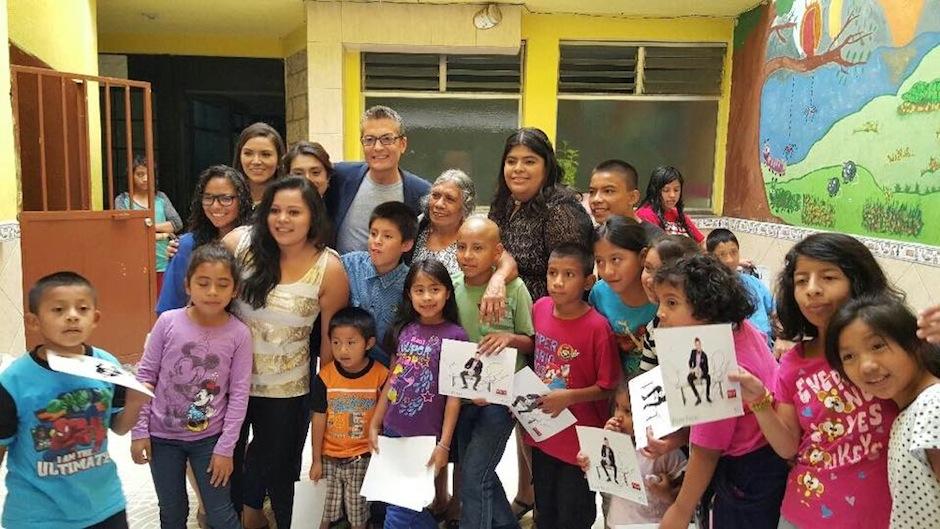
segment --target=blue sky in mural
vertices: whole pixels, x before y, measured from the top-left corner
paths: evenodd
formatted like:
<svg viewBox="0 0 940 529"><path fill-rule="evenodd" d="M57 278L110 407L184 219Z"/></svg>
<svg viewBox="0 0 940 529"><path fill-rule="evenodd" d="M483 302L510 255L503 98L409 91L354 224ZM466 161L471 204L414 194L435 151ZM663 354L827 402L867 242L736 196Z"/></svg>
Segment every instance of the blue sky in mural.
<svg viewBox="0 0 940 529"><path fill-rule="evenodd" d="M781 70L766 80L762 93L762 100L787 102L779 105L762 105L760 125L760 145L769 142L773 156L786 159L789 166L801 161L815 142L822 138L835 122L845 116L855 113L874 97L896 94L900 86L917 66L925 54L940 44L940 31L920 34L905 48L880 47L873 50L866 63L842 72L838 65L832 64L821 67L810 74ZM900 58L907 62L903 68L891 68Z"/></svg>

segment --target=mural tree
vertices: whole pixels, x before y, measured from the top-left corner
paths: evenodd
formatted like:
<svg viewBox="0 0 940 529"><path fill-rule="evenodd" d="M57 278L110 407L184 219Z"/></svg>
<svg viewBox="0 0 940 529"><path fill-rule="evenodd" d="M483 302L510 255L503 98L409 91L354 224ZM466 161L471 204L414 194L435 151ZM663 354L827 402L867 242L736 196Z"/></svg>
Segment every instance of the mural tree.
<svg viewBox="0 0 940 529"><path fill-rule="evenodd" d="M783 15L789 14L794 0L778 0L759 7L739 22L753 26L744 41L735 44L729 132L734 138L729 142L725 181L735 183L725 187L724 215L754 219L780 221L772 214L767 198L760 162L760 145L759 140L761 96L764 84L769 77L782 70L800 73L810 72L827 65L836 65L845 70L864 63L865 54L853 54L848 52L870 42L871 33L861 28L858 12L853 12L843 21L840 28L825 47L820 47L822 30L822 12L818 1L809 3L799 21L777 16L778 8ZM770 58L766 57L769 43L773 38L784 44L792 36L796 49Z"/></svg>

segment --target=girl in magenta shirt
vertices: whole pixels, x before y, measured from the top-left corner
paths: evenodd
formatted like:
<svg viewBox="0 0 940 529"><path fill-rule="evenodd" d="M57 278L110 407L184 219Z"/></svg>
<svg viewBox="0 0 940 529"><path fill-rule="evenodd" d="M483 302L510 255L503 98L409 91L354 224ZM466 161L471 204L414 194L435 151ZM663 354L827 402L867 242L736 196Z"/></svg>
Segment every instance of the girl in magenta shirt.
<svg viewBox="0 0 940 529"><path fill-rule="evenodd" d="M676 168L669 166L660 166L653 170L644 198L636 212L636 216L644 221L649 222L661 228L668 234L683 235L692 238L699 244L704 240L704 236L695 225L690 217L684 213L684 207L682 196L684 180L681 174Z"/></svg>
<svg viewBox="0 0 940 529"><path fill-rule="evenodd" d="M710 485L715 495L711 508L712 527L720 529L776 529L779 521L779 507L783 497L787 468L786 462L776 455L761 432L754 414L747 412L742 416L690 426L690 454L685 478L676 500L663 517L660 529L686 529L700 500ZM697 325L729 323L733 325L733 337L736 360L739 365L755 374L758 380L771 383L775 374L776 364L763 335L746 321L754 308L747 291L734 272L709 255L692 255L662 266L656 273L654 287L659 303L660 326L664 328ZM685 352L660 351L659 354L689 354Z"/></svg>
<svg viewBox="0 0 940 529"><path fill-rule="evenodd" d="M782 356L775 384L771 385L746 373L739 376L745 402L761 402L757 416L762 430L778 454L786 458L795 458L795 464L790 471L781 512L781 528L815 529L822 526L829 529L888 528L891 505L887 480L887 448L891 427L898 410L895 403L866 394L832 368L825 358L826 329L832 316L850 299L864 295L883 293L890 296L897 296L870 252L862 243L845 234L822 233L809 236L794 246L785 258L785 268L780 274L777 292L777 312L785 339L797 342L796 346Z"/></svg>

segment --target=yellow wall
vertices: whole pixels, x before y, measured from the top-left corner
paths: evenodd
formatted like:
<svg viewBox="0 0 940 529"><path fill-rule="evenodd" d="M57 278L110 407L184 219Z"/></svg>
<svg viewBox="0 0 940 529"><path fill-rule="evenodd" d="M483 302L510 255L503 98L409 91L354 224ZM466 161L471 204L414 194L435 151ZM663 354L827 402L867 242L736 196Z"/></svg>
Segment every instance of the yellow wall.
<svg viewBox="0 0 940 529"><path fill-rule="evenodd" d="M727 47L721 97L719 101L714 168L714 186L712 194L712 210L718 214L723 210L725 154L728 126L731 68L731 55L734 20L729 18L636 19L573 15L530 14L523 12L521 19L521 36L526 44L522 101L522 125L542 128L554 142L557 130L557 113L559 46L561 41L660 42L696 42L725 43ZM343 84L344 112L344 159L361 159L361 151L358 142L358 117L362 111L361 76L359 53L358 49L347 49L344 58ZM381 46L371 46L370 50L379 51Z"/></svg>
<svg viewBox="0 0 940 529"><path fill-rule="evenodd" d="M720 213L723 206L725 154L730 96L731 56L734 20L720 18L646 19L609 18L590 16L524 14L522 21L522 35L526 42L525 79L523 90L523 125L542 128L554 142L557 130L557 103L559 55L560 41L703 42L721 42L727 44L722 93L719 103L714 166L715 171L712 204L713 212Z"/></svg>
<svg viewBox="0 0 940 529"><path fill-rule="evenodd" d="M64 1L32 0L7 0L9 39L20 48L59 71L98 75L97 25L97 0L72 0ZM89 88L88 108L89 138L92 195L94 199L94 207L100 208L101 180L101 145L99 98L92 95L97 92L97 86L92 84ZM2 175L14 175L12 171ZM0 114L0 123L4 122ZM9 177L0 176L4 180Z"/></svg>
<svg viewBox="0 0 940 529"><path fill-rule="evenodd" d="M0 221L15 219L18 211L19 195L18 190L13 126L12 109L10 98L0 98ZM10 82L9 53L1 53L0 58L0 94L10 94ZM6 0L0 0L0 42L8 42L8 21Z"/></svg>
<svg viewBox="0 0 940 529"><path fill-rule="evenodd" d="M362 160L364 155L359 139L360 133L360 117L364 111L364 99L361 92L361 56L358 51L346 50L344 54L343 74L344 78L343 117L345 134L344 135L344 160Z"/></svg>
<svg viewBox="0 0 940 529"><path fill-rule="evenodd" d="M279 38L247 37L236 35L225 36L215 35L136 34L128 33L105 33L100 35L99 49L101 53L188 55L199 56L270 58L282 58L290 53L285 54L285 40ZM302 49L302 44L291 52Z"/></svg>

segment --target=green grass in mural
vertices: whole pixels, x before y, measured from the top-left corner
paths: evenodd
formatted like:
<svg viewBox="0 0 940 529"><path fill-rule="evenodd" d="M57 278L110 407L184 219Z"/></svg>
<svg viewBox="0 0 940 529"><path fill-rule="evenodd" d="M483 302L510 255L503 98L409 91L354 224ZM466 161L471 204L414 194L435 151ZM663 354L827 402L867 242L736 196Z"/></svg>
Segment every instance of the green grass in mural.
<svg viewBox="0 0 940 529"><path fill-rule="evenodd" d="M858 166L855 179L847 183L842 178L842 166L831 166L818 169L798 178L784 181L774 180L767 184L768 197L773 213L789 224L839 231L859 235L888 238L931 244L940 244L940 209L929 207L928 201L936 205L937 193L927 194L909 193L883 189L875 180L870 171L862 166ZM830 185L834 178L838 181L838 189L830 197Z"/></svg>

